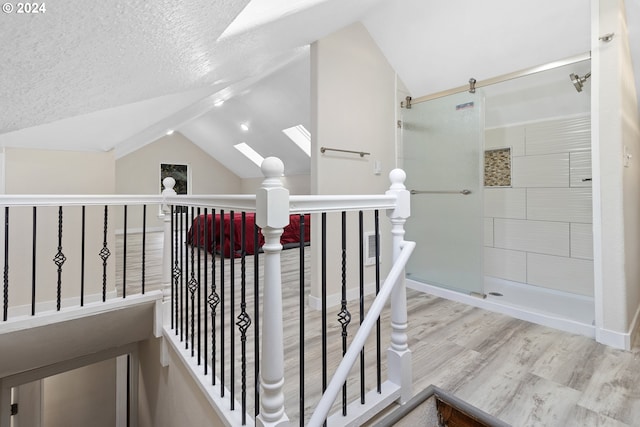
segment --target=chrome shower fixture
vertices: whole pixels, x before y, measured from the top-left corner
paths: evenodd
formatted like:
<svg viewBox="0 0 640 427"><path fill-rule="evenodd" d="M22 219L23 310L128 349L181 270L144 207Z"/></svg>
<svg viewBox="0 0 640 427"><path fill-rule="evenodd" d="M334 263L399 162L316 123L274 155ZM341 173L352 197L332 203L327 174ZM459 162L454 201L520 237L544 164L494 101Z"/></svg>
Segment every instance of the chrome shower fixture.
<svg viewBox="0 0 640 427"><path fill-rule="evenodd" d="M582 77L574 73L570 73L570 78L575 87L577 91L577 92L581 92L584 84L589 77L591 76L591 72L589 72Z"/></svg>

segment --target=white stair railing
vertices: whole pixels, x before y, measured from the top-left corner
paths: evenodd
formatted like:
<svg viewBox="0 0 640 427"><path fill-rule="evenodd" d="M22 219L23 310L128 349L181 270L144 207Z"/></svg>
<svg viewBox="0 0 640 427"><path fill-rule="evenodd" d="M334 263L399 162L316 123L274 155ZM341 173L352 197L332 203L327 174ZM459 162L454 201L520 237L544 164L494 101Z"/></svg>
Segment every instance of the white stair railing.
<svg viewBox="0 0 640 427"><path fill-rule="evenodd" d="M355 359L359 355L368 336L375 325L387 301L391 300L391 342L387 353L388 381L383 386L383 398L376 398L363 409L358 409L368 415L357 415L338 421L342 425L348 425L370 417L394 400L402 404L412 398L411 354L407 342L407 311L404 267L416 244L404 240L404 224L410 213L410 195L404 184L406 176L402 170L396 169L389 174L391 185L385 195L333 195L291 196L280 180L285 167L279 159L270 157L263 162L262 169L265 179L255 196L176 196L168 192L163 194L163 203L176 205L219 207L255 211L255 222L261 229L264 239L264 251L261 311L261 345L259 377L260 389L259 403L260 410L255 420L255 425L272 427L289 425L289 418L286 413L284 390L285 376L284 367L283 312L280 238L291 214L333 212L349 210L386 210L391 223L393 258L394 263L378 295L362 323L335 375L315 411L310 425L322 425ZM165 236L165 244L170 241L170 233Z"/></svg>

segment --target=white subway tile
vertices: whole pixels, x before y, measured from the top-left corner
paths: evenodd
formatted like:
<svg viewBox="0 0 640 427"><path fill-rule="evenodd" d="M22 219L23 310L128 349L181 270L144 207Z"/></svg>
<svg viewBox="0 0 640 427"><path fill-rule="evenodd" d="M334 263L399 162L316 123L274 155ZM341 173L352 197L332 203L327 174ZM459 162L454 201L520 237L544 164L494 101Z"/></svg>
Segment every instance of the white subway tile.
<svg viewBox="0 0 640 427"><path fill-rule="evenodd" d="M512 171L512 187L569 187L569 153L562 154L558 154L534 156L514 157Z"/></svg>
<svg viewBox="0 0 640 427"><path fill-rule="evenodd" d="M500 148L504 148L511 147L511 156L523 156L525 153L525 130L524 126L521 125L517 126L505 127L489 129L485 131L485 150Z"/></svg>
<svg viewBox="0 0 640 427"><path fill-rule="evenodd" d="M522 188L484 188L484 217L512 218L517 219L526 219L526 190Z"/></svg>
<svg viewBox="0 0 640 427"><path fill-rule="evenodd" d="M538 155L579 151L590 150L591 146L590 119L589 115L580 117L568 118L530 124L526 126L525 135L525 139L526 155Z"/></svg>
<svg viewBox="0 0 640 427"><path fill-rule="evenodd" d="M570 229L571 233L570 237L571 243L571 257L592 260L593 258L593 228L592 224L582 224L572 223Z"/></svg>
<svg viewBox="0 0 640 427"><path fill-rule="evenodd" d="M570 153L570 187L591 187L592 183L591 179L592 177L591 154L590 150L585 152L574 152Z"/></svg>
<svg viewBox="0 0 640 427"><path fill-rule="evenodd" d="M570 251L569 236L569 223L507 219L500 219L496 218L494 221L494 246L498 248L508 249L547 254L565 256L569 256Z"/></svg>
<svg viewBox="0 0 640 427"><path fill-rule="evenodd" d="M527 256L527 283L534 285L587 296L593 296L594 279L593 274L593 261L571 258L528 253Z"/></svg>
<svg viewBox="0 0 640 427"><path fill-rule="evenodd" d="M488 247L492 247L494 245L493 238L493 218L484 218L484 246Z"/></svg>
<svg viewBox="0 0 640 427"><path fill-rule="evenodd" d="M526 252L508 250L493 248L485 248L484 255L484 272L485 276L490 276L513 281L522 282L526 282Z"/></svg>
<svg viewBox="0 0 640 427"><path fill-rule="evenodd" d="M559 221L583 223L592 223L592 192L591 188L529 188L527 191L527 219L532 220L555 221Z"/></svg>

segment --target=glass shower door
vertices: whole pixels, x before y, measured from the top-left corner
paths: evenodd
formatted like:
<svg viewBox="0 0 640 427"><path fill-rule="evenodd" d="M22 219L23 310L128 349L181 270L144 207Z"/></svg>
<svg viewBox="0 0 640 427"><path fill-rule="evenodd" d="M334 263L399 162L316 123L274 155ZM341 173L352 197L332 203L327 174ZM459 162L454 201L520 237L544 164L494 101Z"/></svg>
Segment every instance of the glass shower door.
<svg viewBox="0 0 640 427"><path fill-rule="evenodd" d="M465 92L413 105L408 109L403 110L402 166L407 174L406 187L412 191L411 202L411 216L406 223L406 238L417 242L416 248L406 268L407 278L420 282L471 294L483 292L483 234L482 157L484 117L482 95Z"/></svg>

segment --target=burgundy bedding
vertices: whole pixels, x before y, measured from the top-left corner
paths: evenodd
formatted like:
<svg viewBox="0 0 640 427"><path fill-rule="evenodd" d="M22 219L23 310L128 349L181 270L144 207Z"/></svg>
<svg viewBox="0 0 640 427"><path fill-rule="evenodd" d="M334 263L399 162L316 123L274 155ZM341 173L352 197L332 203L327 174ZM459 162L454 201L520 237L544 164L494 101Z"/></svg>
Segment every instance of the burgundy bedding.
<svg viewBox="0 0 640 427"><path fill-rule="evenodd" d="M233 251L234 257L240 256L242 251L242 215L237 213L233 217L233 236L231 236L231 213L225 213L223 217L224 239L221 239L220 213L215 215L215 223L212 215L201 215L195 218L188 232L187 238L189 243L199 247L206 247L209 252L221 253L228 258ZM281 244L286 248L300 243L300 215L290 215L290 222L284 229L281 239ZM255 213L245 213L245 254L250 255L256 252L254 240ZM310 214L304 215L305 243L310 242ZM258 251L264 243L264 237L259 229L258 236Z"/></svg>

